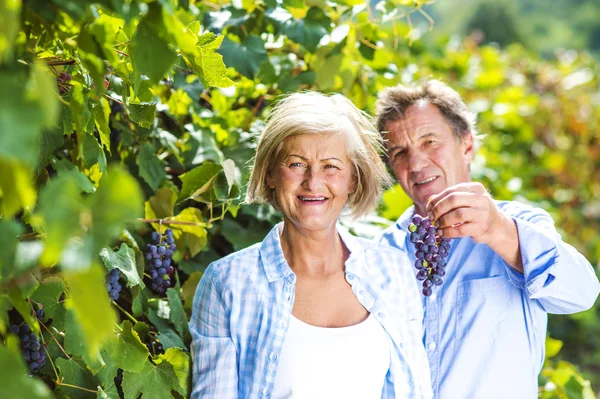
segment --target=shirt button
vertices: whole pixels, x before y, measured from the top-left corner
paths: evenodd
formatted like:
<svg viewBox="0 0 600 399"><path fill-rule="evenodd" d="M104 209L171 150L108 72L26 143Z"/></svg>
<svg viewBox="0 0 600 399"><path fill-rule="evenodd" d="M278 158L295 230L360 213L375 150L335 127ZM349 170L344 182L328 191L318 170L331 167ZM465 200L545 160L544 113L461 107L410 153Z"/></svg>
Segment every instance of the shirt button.
<svg viewBox="0 0 600 399"><path fill-rule="evenodd" d="M365 291L361 289L359 292L360 295L364 295L365 293Z"/></svg>
<svg viewBox="0 0 600 399"><path fill-rule="evenodd" d="M273 352L269 355L270 360L275 361L277 359L277 355Z"/></svg>
<svg viewBox="0 0 600 399"><path fill-rule="evenodd" d="M434 350L436 348L436 344L433 342L432 342L428 344L428 348L431 350Z"/></svg>
<svg viewBox="0 0 600 399"><path fill-rule="evenodd" d="M348 274L347 276L348 280L353 280L354 278L355 277L351 274Z"/></svg>
<svg viewBox="0 0 600 399"><path fill-rule="evenodd" d="M280 324L280 326L284 328L287 327L287 323L285 321L281 321Z"/></svg>
<svg viewBox="0 0 600 399"><path fill-rule="evenodd" d="M264 388L262 392L263 396L267 396L269 392L268 388Z"/></svg>
<svg viewBox="0 0 600 399"><path fill-rule="evenodd" d="M379 312L378 315L381 319L382 318L385 316L383 312Z"/></svg>

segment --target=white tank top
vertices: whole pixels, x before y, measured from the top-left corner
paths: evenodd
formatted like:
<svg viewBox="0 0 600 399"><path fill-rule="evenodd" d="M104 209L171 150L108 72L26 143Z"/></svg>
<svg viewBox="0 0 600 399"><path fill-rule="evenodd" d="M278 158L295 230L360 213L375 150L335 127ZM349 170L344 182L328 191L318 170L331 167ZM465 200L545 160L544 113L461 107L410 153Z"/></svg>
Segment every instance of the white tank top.
<svg viewBox="0 0 600 399"><path fill-rule="evenodd" d="M390 363L390 345L388 336L381 324L371 315L364 321L356 325L338 328L327 328L310 325L299 320L292 315L290 319L290 324L284 341L272 394L272 399L355 399L380 399Z"/></svg>

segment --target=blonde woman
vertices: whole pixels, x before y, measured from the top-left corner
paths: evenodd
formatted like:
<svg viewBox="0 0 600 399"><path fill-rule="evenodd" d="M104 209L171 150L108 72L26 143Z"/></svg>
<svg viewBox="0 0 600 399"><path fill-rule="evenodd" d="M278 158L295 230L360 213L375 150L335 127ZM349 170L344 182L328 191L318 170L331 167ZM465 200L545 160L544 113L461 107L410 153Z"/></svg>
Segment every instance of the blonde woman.
<svg viewBox="0 0 600 399"><path fill-rule="evenodd" d="M289 95L275 107L259 142L246 196L247 203L269 203L283 212L284 220L273 228L263 242L232 254L210 265L199 284L194 301L191 323L193 366L193 398L329 398L428 398L432 397L427 359L422 342L422 305L407 256L398 250L382 247L339 230L336 223L342 211L359 217L372 210L389 178L379 155L382 145L380 137L366 116L342 95L327 96L313 91Z"/></svg>

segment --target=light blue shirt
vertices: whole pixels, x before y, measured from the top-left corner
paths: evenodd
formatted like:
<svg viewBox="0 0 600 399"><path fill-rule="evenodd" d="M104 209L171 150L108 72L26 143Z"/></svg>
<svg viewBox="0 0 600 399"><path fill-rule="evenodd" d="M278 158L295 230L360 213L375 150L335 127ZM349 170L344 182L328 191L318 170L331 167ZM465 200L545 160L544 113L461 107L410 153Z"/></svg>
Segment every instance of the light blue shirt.
<svg viewBox="0 0 600 399"><path fill-rule="evenodd" d="M193 302L193 311L189 327L192 336L193 378L192 398L270 398L284 339L286 334L294 302L296 277L285 259L280 242L281 223L273 228L263 242L237 252L211 264L200 281ZM407 257L399 251L358 238L339 230L340 237L351 254L345 264L345 277L360 302L386 330L391 350L390 362L381 398L432 398L429 367L422 341L422 307Z"/></svg>
<svg viewBox="0 0 600 399"><path fill-rule="evenodd" d="M423 297L424 309L424 342L430 363L434 396L440 399L533 399L538 397L537 390L538 375L543 365L547 322L547 313L566 314L587 310L594 304L599 292L599 282L589 262L572 247L561 240L548 213L516 202L495 202L498 207L515 221L518 231L524 274L515 271L486 245L476 243L469 238L453 239L451 245L443 285L434 287L434 294L428 298ZM385 231L379 240L409 253L414 265L414 245L410 243L407 230L415 210L412 206L399 219L396 224Z"/></svg>

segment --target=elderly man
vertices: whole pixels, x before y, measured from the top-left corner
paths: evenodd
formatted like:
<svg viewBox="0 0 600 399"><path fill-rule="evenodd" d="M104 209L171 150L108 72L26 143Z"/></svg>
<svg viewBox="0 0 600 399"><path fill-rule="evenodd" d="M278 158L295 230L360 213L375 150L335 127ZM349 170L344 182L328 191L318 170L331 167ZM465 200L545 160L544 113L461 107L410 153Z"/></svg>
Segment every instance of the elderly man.
<svg viewBox="0 0 600 399"><path fill-rule="evenodd" d="M435 397L442 399L476 399L480 398L529 399L537 398L537 378L543 364L548 313L568 314L590 309L599 294L599 282L589 262L571 246L562 241L547 211L512 201L495 201L483 185L471 181L469 167L479 140L474 124L474 118L457 92L440 81L430 80L419 86L410 87L400 86L387 89L380 94L377 105L377 127L386 140L389 163L401 186L414 203L379 240L406 251L415 263L415 245L409 241L408 227L414 215L429 216L441 237L452 238L442 285L430 290L424 289L424 343L428 353Z"/></svg>

